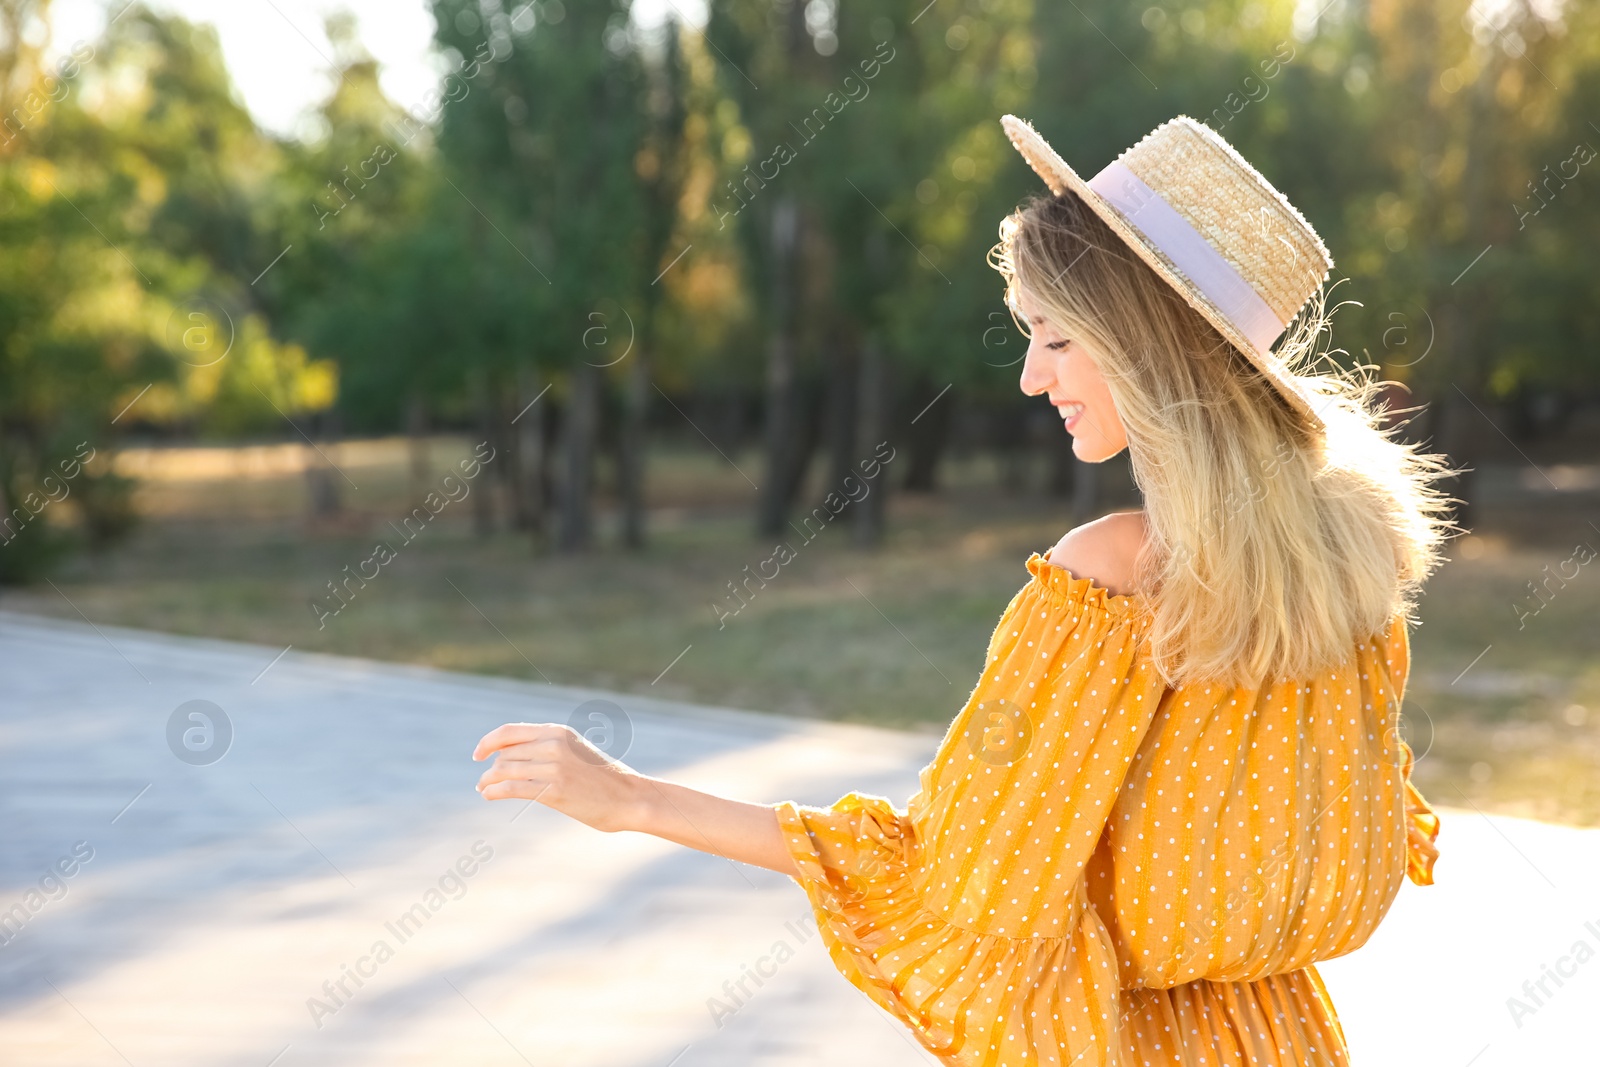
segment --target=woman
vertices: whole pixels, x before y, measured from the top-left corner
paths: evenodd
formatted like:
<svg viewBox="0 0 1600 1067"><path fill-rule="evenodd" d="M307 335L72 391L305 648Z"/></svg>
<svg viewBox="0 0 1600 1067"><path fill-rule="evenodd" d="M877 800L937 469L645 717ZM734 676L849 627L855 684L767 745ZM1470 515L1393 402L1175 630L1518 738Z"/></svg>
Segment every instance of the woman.
<svg viewBox="0 0 1600 1067"><path fill-rule="evenodd" d="M1439 821L1410 781L1413 754L1396 730L1409 664L1408 615L1449 526L1431 482L1445 468L1381 431L1367 403L1379 384L1301 370L1327 322L1319 289L1332 263L1310 224L1216 133L1184 117L1167 122L1086 183L1025 122L1005 116L1008 136L1051 188L1004 221L993 258L1030 341L1019 384L1059 408L1079 459L1100 463L1127 448L1146 508L1089 522L1025 563L1030 577L997 623L982 674L903 811L884 798L852 791L829 807L737 802L638 774L596 755L565 726L509 724L484 737L474 757L498 756L478 786L485 798L534 798L602 830L635 829L790 875L805 889L835 966L946 1063L964 1065L1344 1065L1346 1041L1314 963L1359 948L1387 912L1403 878L1430 885Z"/></svg>

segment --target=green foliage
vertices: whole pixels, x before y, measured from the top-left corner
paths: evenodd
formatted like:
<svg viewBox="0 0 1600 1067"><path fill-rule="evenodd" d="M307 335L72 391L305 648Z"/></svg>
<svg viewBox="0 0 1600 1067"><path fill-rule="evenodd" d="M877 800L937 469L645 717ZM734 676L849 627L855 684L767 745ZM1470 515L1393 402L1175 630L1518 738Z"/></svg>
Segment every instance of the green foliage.
<svg viewBox="0 0 1600 1067"><path fill-rule="evenodd" d="M0 75L6 124L0 156L0 418L0 511L11 515L41 496L82 441L109 457L119 433L136 426L234 433L277 424L271 397L252 387L278 381L279 391L325 406L332 401L332 367L273 337L268 319L252 308L248 280L266 259L256 216L257 180L277 167L278 151L234 100L213 32L135 7L113 23L108 38L75 46L67 59L46 68L34 51L7 52ZM72 541L57 522L75 512L90 547L107 546L133 526L129 485L105 467L74 479L70 503L34 515L0 564L0 581L23 581L40 575ZM24 27L45 13L14 0L7 14Z"/></svg>
<svg viewBox="0 0 1600 1067"><path fill-rule="evenodd" d="M1304 210L1335 254L1336 346L1431 397L1449 390L1500 398L1548 388L1594 389L1600 312L1589 290L1599 267L1600 7L1444 0L1352 0L1322 8L1251 0L1037 3L1032 0L946 0L908 7L879 0L711 0L704 31L670 20L652 34L629 22L626 2L429 0L447 73L433 97L390 101L350 18L329 19L337 77L311 141L280 140L259 130L236 98L212 30L135 6L63 64L45 66L31 45L0 55L0 501L13 508L84 440L111 455L122 432L204 435L294 434L286 421L336 406L352 429L393 432L419 395L444 420L472 419L475 375L505 392L520 368L537 367L560 401L580 360L602 363L626 340L649 354L651 380L665 390L760 394L773 327L791 322L803 372L826 375L834 352L876 338L905 381L950 385L977 407L1014 402L1021 346L985 258L1002 216L1041 185L1008 145L996 120L1007 111L1027 117L1087 175L1179 112L1210 123ZM132 521L126 488L101 470L75 490L83 528L107 544ZM45 519L0 556L0 580L24 580L71 542ZM800 219L794 277L774 275L774 227L784 204ZM15 25L45 16L34 0L0 0Z"/></svg>

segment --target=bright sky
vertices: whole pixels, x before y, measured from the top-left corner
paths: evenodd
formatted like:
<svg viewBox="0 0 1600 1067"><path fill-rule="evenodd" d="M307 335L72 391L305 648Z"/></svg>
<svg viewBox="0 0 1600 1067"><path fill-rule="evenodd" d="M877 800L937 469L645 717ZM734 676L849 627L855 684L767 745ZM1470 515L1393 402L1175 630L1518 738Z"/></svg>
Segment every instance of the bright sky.
<svg viewBox="0 0 1600 1067"><path fill-rule="evenodd" d="M305 116L331 91L330 58L334 52L322 29L325 14L345 9L356 15L360 40L381 65L381 82L386 94L404 107L416 107L439 82L443 69L430 47L434 21L427 0L146 0L152 8L216 26L228 68L247 107L261 125L280 134L303 135ZM97 39L108 17L122 10L128 0L54 0L52 7L54 27L53 53L67 52L75 41ZM698 25L704 19L704 0L635 0L635 19L650 26L673 8ZM504 8L513 10L521 4L510 1Z"/></svg>
<svg viewBox="0 0 1600 1067"><path fill-rule="evenodd" d="M356 14L360 39L382 65L381 81L386 93L400 105L414 110L438 84L443 72L430 47L433 19L427 0L146 0L153 8L216 25L229 70L248 108L261 125L278 133L305 136L310 130L303 124L307 111L330 92L329 59L334 52L322 29L324 14L341 8ZM76 41L98 38L109 13L124 10L127 0L52 0L55 28L52 53L64 53ZM670 10L697 27L705 21L705 0L633 0L634 19L642 25L656 25ZM1342 0L1295 0L1296 22L1313 23L1318 12L1335 19L1349 6ZM1513 0L1473 0L1470 13L1477 21L1495 22ZM1533 0L1532 7L1544 19L1558 18L1567 0ZM521 6L522 0L501 0L508 13Z"/></svg>

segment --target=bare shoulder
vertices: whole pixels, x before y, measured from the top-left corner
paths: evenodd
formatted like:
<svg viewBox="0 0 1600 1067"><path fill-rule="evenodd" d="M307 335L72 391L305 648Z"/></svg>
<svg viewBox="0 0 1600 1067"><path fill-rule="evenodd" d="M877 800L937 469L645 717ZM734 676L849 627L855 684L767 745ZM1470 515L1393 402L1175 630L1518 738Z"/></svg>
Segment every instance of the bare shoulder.
<svg viewBox="0 0 1600 1067"><path fill-rule="evenodd" d="M1115 596L1135 592L1130 587L1136 560L1147 536L1146 518L1142 511L1111 513L1074 528L1057 543L1047 557L1050 563L1065 568L1076 578L1088 578Z"/></svg>

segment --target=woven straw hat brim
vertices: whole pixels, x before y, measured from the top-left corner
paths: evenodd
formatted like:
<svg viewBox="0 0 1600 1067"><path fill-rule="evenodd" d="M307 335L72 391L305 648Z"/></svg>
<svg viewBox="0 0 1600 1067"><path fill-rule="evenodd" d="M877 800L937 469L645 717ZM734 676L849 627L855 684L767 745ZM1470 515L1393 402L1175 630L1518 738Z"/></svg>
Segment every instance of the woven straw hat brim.
<svg viewBox="0 0 1600 1067"><path fill-rule="evenodd" d="M1262 355L1248 337L1155 245L1097 192L1024 120L1008 113L1000 119L1011 143L1056 196L1068 189L1080 197L1131 249L1265 375L1283 397L1318 431L1327 427L1318 410L1323 399L1302 389L1278 362ZM1225 142L1213 135L1207 140L1225 151L1215 155L1220 165L1216 177L1218 197L1225 197L1229 183L1252 182L1253 169ZM1274 196L1312 236L1325 261L1332 262L1321 242L1300 213L1273 189ZM1258 174L1253 181L1268 189L1272 188ZM1183 115L1172 121L1185 121L1199 128L1193 120ZM1318 286L1327 276L1326 269L1316 281Z"/></svg>

